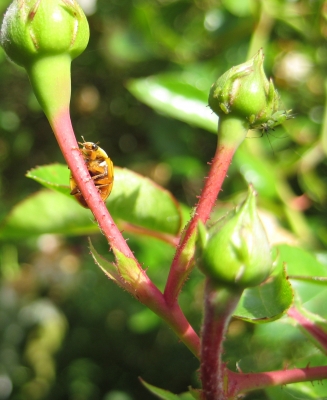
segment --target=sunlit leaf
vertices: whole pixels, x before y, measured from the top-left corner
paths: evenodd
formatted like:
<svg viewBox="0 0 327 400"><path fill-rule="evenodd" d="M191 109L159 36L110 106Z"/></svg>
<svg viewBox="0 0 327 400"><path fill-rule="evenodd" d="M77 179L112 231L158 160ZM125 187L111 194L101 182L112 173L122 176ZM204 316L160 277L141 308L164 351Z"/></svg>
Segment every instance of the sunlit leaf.
<svg viewBox="0 0 327 400"><path fill-rule="evenodd" d="M194 400L194 396L191 394L187 392L179 395L174 394L166 390L153 386L141 379L140 379L143 385L152 393L156 395L159 399L166 400Z"/></svg>
<svg viewBox="0 0 327 400"><path fill-rule="evenodd" d="M69 184L70 171L66 165L55 163L57 164L52 164L34 168L27 172L26 176L38 182L47 188L55 190L67 195L69 195L71 190Z"/></svg>
<svg viewBox="0 0 327 400"><path fill-rule="evenodd" d="M173 234L177 234L181 227L181 213L179 205L171 193L156 184L149 179L142 176L127 169L115 168L115 180L112 192L107 202L108 208L113 217L150 230Z"/></svg>
<svg viewBox="0 0 327 400"><path fill-rule="evenodd" d="M103 257L97 252L92 243L90 239L89 240L89 244L92 257L95 262L99 267L106 275L108 278L114 281L118 284L120 284L120 277L116 267L115 263L110 261Z"/></svg>
<svg viewBox="0 0 327 400"><path fill-rule="evenodd" d="M90 234L98 231L98 227L89 211L81 207L70 194L70 190L67 184L69 177L69 170L64 165L56 164L30 170L27 176L48 187L68 196L60 196L59 193L42 191L28 198L14 207L12 211L0 225L0 237L14 238L25 237L46 233L77 234ZM108 206L114 218L154 231L175 234L180 230L181 216L179 205L169 192L155 184L150 180L130 171L116 168L115 173L115 185Z"/></svg>
<svg viewBox="0 0 327 400"><path fill-rule="evenodd" d="M286 263L286 266L288 275L302 276L312 276L310 277L318 276L327 277L327 268L317 260L313 254L301 248L283 244L276 246L278 253L278 257L281 263Z"/></svg>
<svg viewBox="0 0 327 400"><path fill-rule="evenodd" d="M327 386L326 381L322 382L302 382L294 384L290 384L285 386L268 388L265 390L270 400L307 400L315 399L318 400L326 400Z"/></svg>
<svg viewBox="0 0 327 400"><path fill-rule="evenodd" d="M292 286L299 299L306 309L314 313L320 314L322 317L327 318L327 311L326 307L327 299L327 283L325 279L319 280L318 277L327 278L327 269L325 265L321 264L315 256L304 249L287 245L276 245L279 254L278 258L280 263L286 263L286 269L291 281ZM301 277L305 277L307 279L301 279Z"/></svg>
<svg viewBox="0 0 327 400"><path fill-rule="evenodd" d="M279 318L286 312L293 302L293 292L290 284L286 277L285 271L283 270L279 273L275 274L264 284L253 288L249 288L245 290L234 313L235 317L248 321L258 323L269 322Z"/></svg>
<svg viewBox="0 0 327 400"><path fill-rule="evenodd" d="M165 74L144 78L131 80L127 83L127 87L134 96L157 111L171 117L199 127L203 128L212 132L217 132L218 117L212 112L208 106L208 90L204 91L198 89L194 86L182 81L180 75L176 74Z"/></svg>
<svg viewBox="0 0 327 400"><path fill-rule="evenodd" d="M29 197L15 206L0 226L0 237L1 239L30 237L46 233L53 233L71 235L90 234L98 231L98 227L89 211L83 208L72 198L65 196L61 193L47 190L42 190Z"/></svg>
<svg viewBox="0 0 327 400"><path fill-rule="evenodd" d="M276 174L276 168L273 168L271 163L263 158L254 157L252 153L248 151L248 143L244 143L244 145L241 145L239 149L235 155L234 162L238 166L239 170L247 182L252 184L261 196L272 198L278 197L278 193L276 187L276 185L278 182Z"/></svg>

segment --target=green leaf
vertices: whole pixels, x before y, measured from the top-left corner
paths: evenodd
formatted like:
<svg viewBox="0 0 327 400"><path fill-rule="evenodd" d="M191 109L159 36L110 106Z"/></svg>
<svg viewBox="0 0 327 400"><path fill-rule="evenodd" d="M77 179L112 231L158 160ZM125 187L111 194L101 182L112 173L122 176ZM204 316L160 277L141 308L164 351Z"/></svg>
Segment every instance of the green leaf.
<svg viewBox="0 0 327 400"><path fill-rule="evenodd" d="M208 88L204 91L198 89L192 85L182 81L180 74L164 74L146 78L130 80L127 84L128 90L138 99L157 111L171 117L216 133L218 121L217 117L212 112L208 106Z"/></svg>
<svg viewBox="0 0 327 400"><path fill-rule="evenodd" d="M247 182L252 183L258 193L263 196L270 198L278 198L278 193L275 185L279 182L277 175L275 166L267 160L262 157L255 157L249 150L249 143L245 140L236 153L233 161Z"/></svg>
<svg viewBox="0 0 327 400"><path fill-rule="evenodd" d="M126 287L130 286L133 290L129 290L132 294L136 293L146 287L148 283L148 279L145 272L137 263L135 259L126 256L116 248L113 247L113 251L115 256L117 271L119 272L119 276L124 283Z"/></svg>
<svg viewBox="0 0 327 400"><path fill-rule="evenodd" d="M178 203L171 193L153 182L149 179L127 169L115 168L115 179L112 192L107 203L108 208L113 217L147 229L175 235L178 234L181 226L181 211Z"/></svg>
<svg viewBox="0 0 327 400"><path fill-rule="evenodd" d="M98 231L98 227L91 216L90 211L79 206L75 200L58 192L42 190L17 204L1 224L0 227L0 239L16 239L48 233L53 233L69 235L77 235L94 233Z"/></svg>
<svg viewBox="0 0 327 400"><path fill-rule="evenodd" d="M315 256L307 251L300 248L290 246L285 244L276 246L280 263L286 263L286 268L288 275L290 275L292 286L298 298L305 308L312 312L320 315L324 318L327 318L327 311L326 307L327 299L327 287L326 280L320 280L316 277L327 277L327 269L325 265L321 264ZM307 279L298 279L295 277L304 277ZM310 276L313 279L310 281Z"/></svg>
<svg viewBox="0 0 327 400"><path fill-rule="evenodd" d="M203 397L201 395L202 390L196 389L192 389L194 388L189 387L189 392L193 397L196 400L202 400Z"/></svg>
<svg viewBox="0 0 327 400"><path fill-rule="evenodd" d="M287 311L292 304L293 300L293 290L287 278L284 270L279 270L279 273L275 273L265 284L246 289L241 297L240 301L234 313L234 316L249 322L256 323L261 323L270 322L279 318Z"/></svg>
<svg viewBox="0 0 327 400"><path fill-rule="evenodd" d="M89 234L97 231L97 227L89 211L81 207L70 194L68 185L70 172L65 165L54 164L35 168L28 172L27 176L37 181L43 185L56 191L67 195L68 203L60 197L61 208L54 205L50 195L46 197L53 208L49 210L43 194L42 204L38 204L41 214L30 204L40 198L34 196L16 206L4 225L10 224L10 234L16 237L22 237L28 235L53 232L68 234ZM177 201L170 192L156 184L149 179L129 170L115 167L115 180L112 192L107 202L108 209L116 222L122 221L150 231L174 235L178 235L182 222L182 215L180 207ZM25 220L26 229L14 235L15 225L17 223L17 229L21 229L21 224L16 217L12 218L13 213L18 215L20 219ZM22 206L31 208L30 214L25 218L24 211L16 210ZM58 230L58 221L51 222L50 214L54 213L61 222ZM36 222L31 223L31 219L44 219L43 213L47 219L46 224L41 221L36 226ZM70 218L69 210L71 206L74 213L74 219ZM67 231L64 223L66 217L68 218Z"/></svg>
<svg viewBox="0 0 327 400"><path fill-rule="evenodd" d="M318 260L313 254L301 248L291 246L289 245L284 244L276 246L278 257L281 263L286 263L286 266L288 275L299 276L309 276L313 277L318 276L327 277L327 268L322 264Z"/></svg>
<svg viewBox="0 0 327 400"><path fill-rule="evenodd" d="M141 379L140 378L141 383L152 393L156 395L159 399L168 400L194 400L195 397L190 393L186 392L179 395L174 394L166 390L153 386Z"/></svg>
<svg viewBox="0 0 327 400"><path fill-rule="evenodd" d="M307 400L315 399L318 400L326 400L327 386L325 382L300 382L300 383L285 385L287 386L268 388L265 390L270 400Z"/></svg>
<svg viewBox="0 0 327 400"><path fill-rule="evenodd" d="M69 184L70 171L66 165L57 163L53 164L37 167L27 172L26 176L38 182L42 185L50 189L52 189L67 195L69 195L71 190Z"/></svg>
<svg viewBox="0 0 327 400"><path fill-rule="evenodd" d="M95 262L99 267L106 275L108 278L114 281L122 286L121 283L120 277L115 264L114 263L109 261L103 257L97 252L92 243L90 239L89 240L90 249L92 257Z"/></svg>

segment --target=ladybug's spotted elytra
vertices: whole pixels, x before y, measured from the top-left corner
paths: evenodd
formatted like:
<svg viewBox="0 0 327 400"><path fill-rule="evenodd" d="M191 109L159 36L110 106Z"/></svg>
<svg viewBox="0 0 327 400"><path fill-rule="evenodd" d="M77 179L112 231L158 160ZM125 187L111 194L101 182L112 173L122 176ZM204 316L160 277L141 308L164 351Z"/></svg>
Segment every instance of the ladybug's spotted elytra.
<svg viewBox="0 0 327 400"><path fill-rule="evenodd" d="M78 142L83 147L79 149L82 154L91 177L103 201L107 199L111 192L113 185L114 178L113 163L104 150L95 143L91 142L86 142L82 136L84 143ZM89 208L75 180L71 173L70 178L70 186L71 190L70 194L75 196L76 200L85 208Z"/></svg>

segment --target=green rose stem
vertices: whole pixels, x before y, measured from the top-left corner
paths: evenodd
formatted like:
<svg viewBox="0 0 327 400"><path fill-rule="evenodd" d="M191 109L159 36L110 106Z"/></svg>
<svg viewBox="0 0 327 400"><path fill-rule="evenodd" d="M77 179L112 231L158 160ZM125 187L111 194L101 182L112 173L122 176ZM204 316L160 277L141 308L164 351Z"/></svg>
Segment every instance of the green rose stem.
<svg viewBox="0 0 327 400"><path fill-rule="evenodd" d="M172 263L164 294L168 304L172 304L176 303L180 291L194 263L194 242L196 237L197 227L199 222L206 223L214 206L235 152L246 136L248 129L241 119L227 116L220 118L218 129L218 143L215 155L211 163L211 167L202 192L192 218L183 235Z"/></svg>
<svg viewBox="0 0 327 400"><path fill-rule="evenodd" d="M14 0L7 11L1 29L1 43L9 57L15 62L26 69L34 91L37 98L49 121L68 166L85 200L98 223L101 230L106 237L116 257L118 272L120 267L117 254L124 255L119 259L128 266L131 261L142 278L143 285L124 286L131 294L165 320L195 355L199 356L200 343L199 338L186 319L178 305L168 306L161 292L151 281L135 258L133 254L109 213L96 188L90 176L82 155L79 150L71 122L69 109L71 92L71 82L70 71L71 61L84 50L88 42L89 30L85 15L75 0Z"/></svg>
<svg viewBox="0 0 327 400"><path fill-rule="evenodd" d="M272 10L273 8L271 2L266 0L260 0L256 2L256 9L257 21L254 25L251 38L250 43L248 50L248 56L250 57L260 48L264 48L269 42L271 36L271 32L275 22L275 19L272 15Z"/></svg>

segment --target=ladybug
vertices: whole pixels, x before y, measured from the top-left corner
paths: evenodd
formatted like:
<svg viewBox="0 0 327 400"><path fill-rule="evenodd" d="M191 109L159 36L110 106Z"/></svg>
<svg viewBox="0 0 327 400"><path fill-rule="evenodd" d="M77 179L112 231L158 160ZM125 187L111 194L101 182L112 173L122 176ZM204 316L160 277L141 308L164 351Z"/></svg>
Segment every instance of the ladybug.
<svg viewBox="0 0 327 400"><path fill-rule="evenodd" d="M98 144L91 142L86 142L83 136L82 138L84 143L78 142L83 147L79 149L82 154L90 175L103 201L105 202L112 190L114 178L113 163L104 150L98 146ZM85 208L89 208L75 180L71 173L70 178L70 186L71 190L70 194L75 196L76 200Z"/></svg>

